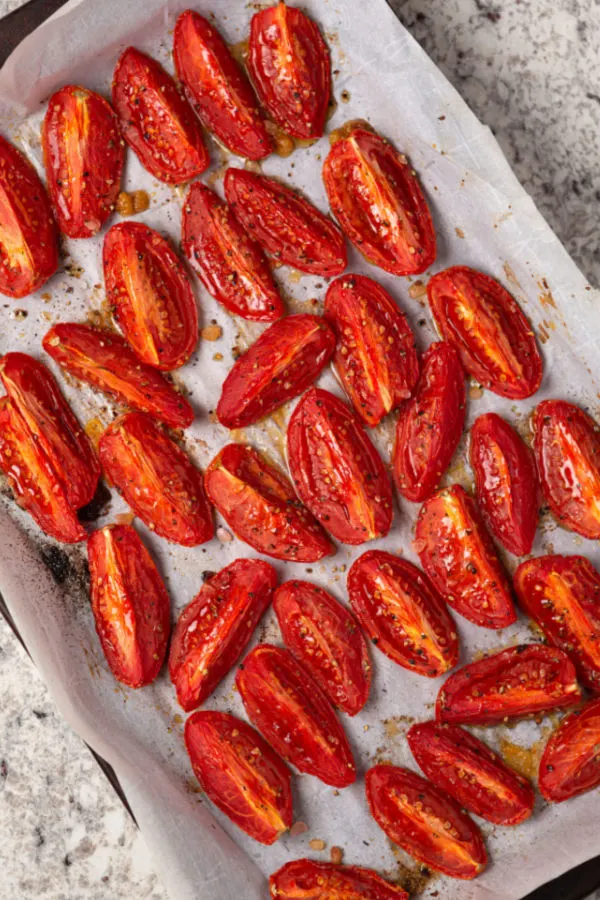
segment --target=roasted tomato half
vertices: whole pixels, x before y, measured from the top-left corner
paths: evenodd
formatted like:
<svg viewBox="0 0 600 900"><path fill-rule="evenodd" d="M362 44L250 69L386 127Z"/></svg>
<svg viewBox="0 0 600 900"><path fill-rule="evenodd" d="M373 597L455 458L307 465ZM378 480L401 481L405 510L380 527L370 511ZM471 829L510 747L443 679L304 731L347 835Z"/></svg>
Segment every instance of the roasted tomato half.
<svg viewBox="0 0 600 900"><path fill-rule="evenodd" d="M391 840L420 862L454 878L473 879L482 872L487 862L487 855L480 830L455 800L428 781L408 769L381 764L370 769L366 775L366 787L368 803L373 817Z"/></svg>
<svg viewBox="0 0 600 900"><path fill-rule="evenodd" d="M356 780L356 768L348 740L331 704L318 685L287 649L261 643L246 658L237 673L236 683L249 718L278 753L301 772L313 775L332 787L344 788Z"/></svg>
<svg viewBox="0 0 600 900"><path fill-rule="evenodd" d="M538 783L540 791L545 798L552 802L561 802L597 787L600 783L600 698L594 700L583 707L564 718L551 736L545 748L540 762Z"/></svg>
<svg viewBox="0 0 600 900"><path fill-rule="evenodd" d="M374 871L360 867L320 863L307 859L298 859L286 864L269 878L271 897L280 900L335 900L409 900L409 895L400 887L384 880Z"/></svg>
<svg viewBox="0 0 600 900"><path fill-rule="evenodd" d="M187 719L185 727L185 742L194 772L203 790L212 802L242 830L261 843L271 845L292 825L292 814L291 772L263 738L245 722L229 714L215 711L198 711Z"/></svg>
<svg viewBox="0 0 600 900"><path fill-rule="evenodd" d="M345 234L369 262L395 275L412 275L422 273L434 262L436 253L436 238L428 206L415 173L405 156L397 152L389 142L360 123L351 122L338 131L337 137L324 163L323 177L331 208Z"/></svg>

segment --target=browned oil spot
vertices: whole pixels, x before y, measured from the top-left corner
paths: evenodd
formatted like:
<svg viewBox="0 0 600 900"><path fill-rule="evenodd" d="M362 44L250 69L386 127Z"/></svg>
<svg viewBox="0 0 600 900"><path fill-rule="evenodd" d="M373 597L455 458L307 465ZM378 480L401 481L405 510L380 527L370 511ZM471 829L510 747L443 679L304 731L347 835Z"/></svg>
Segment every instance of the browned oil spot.
<svg viewBox="0 0 600 900"><path fill-rule="evenodd" d="M332 146L340 140L348 138L353 131L358 128L373 131L374 130L370 124L364 120L360 119L354 119L346 122L338 128L332 131L329 136L329 141Z"/></svg>
<svg viewBox="0 0 600 900"><path fill-rule="evenodd" d="M98 446L99 440L105 429L106 425L99 417L96 416L86 422L84 426L84 429L91 442L96 449Z"/></svg>
<svg viewBox="0 0 600 900"><path fill-rule="evenodd" d="M458 227L455 227L455 232L458 238L463 239L465 238L465 234L462 228Z"/></svg>
<svg viewBox="0 0 600 900"><path fill-rule="evenodd" d="M521 285L514 271L508 262L505 262L503 268L506 277L508 281L513 287L522 292L523 290Z"/></svg>
<svg viewBox="0 0 600 900"><path fill-rule="evenodd" d="M395 882L410 894L420 894L431 882L437 876L426 867L421 865L414 867L409 866L404 860L404 854L402 850L390 841L391 848L392 852L396 858L395 868L393 873L388 876L390 880Z"/></svg>
<svg viewBox="0 0 600 900"><path fill-rule="evenodd" d="M542 729L541 736L529 748L511 741L504 737L500 737L499 742L500 754L508 765L526 778L535 781L537 777L539 762L548 738L553 730L553 726L547 726Z"/></svg>
<svg viewBox="0 0 600 900"><path fill-rule="evenodd" d="M246 59L248 52L248 39L243 39L233 44L229 45L229 50L234 58L240 66L245 67L246 63Z"/></svg>
<svg viewBox="0 0 600 900"><path fill-rule="evenodd" d="M405 734L408 729L415 721L414 717L408 716L395 716L383 720L384 731L387 737L391 739Z"/></svg>
<svg viewBox="0 0 600 900"><path fill-rule="evenodd" d="M544 324L538 325L538 334L540 342L544 344L549 340L550 336Z"/></svg>
<svg viewBox="0 0 600 900"><path fill-rule="evenodd" d="M542 306L549 307L556 309L557 307L555 300L546 279L542 278L537 283L540 289L539 300Z"/></svg>
<svg viewBox="0 0 600 900"><path fill-rule="evenodd" d="M470 384L468 391L469 398L474 400L479 399L483 396L484 392L483 387L479 384L474 382Z"/></svg>
<svg viewBox="0 0 600 900"><path fill-rule="evenodd" d="M408 290L409 297L412 299L418 300L425 297L427 293L427 288L425 284L422 280L418 280L411 284Z"/></svg>
<svg viewBox="0 0 600 900"><path fill-rule="evenodd" d="M281 127L271 120L266 120L265 125L266 129L273 139L274 153L281 157L287 157L293 153L296 148L296 143L295 139L284 131Z"/></svg>

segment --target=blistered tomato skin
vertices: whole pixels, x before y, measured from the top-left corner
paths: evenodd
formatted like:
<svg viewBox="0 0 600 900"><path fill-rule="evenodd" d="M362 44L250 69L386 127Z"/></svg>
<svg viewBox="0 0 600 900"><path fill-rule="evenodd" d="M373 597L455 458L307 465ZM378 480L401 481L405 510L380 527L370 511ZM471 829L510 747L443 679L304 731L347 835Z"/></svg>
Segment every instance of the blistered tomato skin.
<svg viewBox="0 0 600 900"><path fill-rule="evenodd" d="M600 697L588 703L580 709L563 718L558 727L551 736L545 748L540 762L538 780L539 789L545 799L551 802L560 803L597 787L600 783Z"/></svg>
<svg viewBox="0 0 600 900"><path fill-rule="evenodd" d="M409 896L400 886L387 882L372 870L354 866L344 866L327 863L321 863L306 859L299 859L288 863L271 875L269 881L271 896L277 900L351 900L409 900Z"/></svg>

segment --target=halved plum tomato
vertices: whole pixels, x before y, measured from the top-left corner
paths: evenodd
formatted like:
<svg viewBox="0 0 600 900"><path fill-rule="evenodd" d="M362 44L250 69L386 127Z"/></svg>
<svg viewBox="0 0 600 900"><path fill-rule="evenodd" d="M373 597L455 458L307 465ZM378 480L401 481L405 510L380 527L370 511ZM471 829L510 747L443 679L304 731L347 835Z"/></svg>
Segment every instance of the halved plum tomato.
<svg viewBox="0 0 600 900"><path fill-rule="evenodd" d="M455 800L430 782L408 769L382 764L370 769L366 774L366 792L371 813L376 821L390 839L421 863L454 878L473 879L482 872L487 863L487 854L480 830Z"/></svg>
<svg viewBox="0 0 600 900"><path fill-rule="evenodd" d="M105 430L100 439L99 450L102 467L110 480L119 490L136 515L155 533L171 542L187 546L195 546L212 539L214 532L211 510L204 491L202 475L179 446L166 435L150 417L143 413L133 412L119 417Z"/></svg>
<svg viewBox="0 0 600 900"><path fill-rule="evenodd" d="M224 182L225 196L236 217L249 234L278 262L308 273L328 277L340 274L346 268L347 258L344 237L333 221L295 191L275 179L243 169L231 168L226 170Z"/></svg>
<svg viewBox="0 0 600 900"><path fill-rule="evenodd" d="M267 328L243 355L236 362L224 382L216 411L218 420L229 429L242 428L265 417L289 400L305 391L317 378L333 354L335 343L335 335L323 317L307 314L299 314L284 317Z"/></svg>
<svg viewBox="0 0 600 900"><path fill-rule="evenodd" d="M144 168L161 181L172 184L180 184L200 175L211 162L203 140L201 127L190 105L180 92L174 80L156 60L130 46L122 54L113 73L112 100L124 139L137 155Z"/></svg>
<svg viewBox="0 0 600 900"><path fill-rule="evenodd" d="M0 136L0 293L16 299L24 297L41 287L56 271L58 264L58 232L46 190L34 168L18 149Z"/></svg>
<svg viewBox="0 0 600 900"><path fill-rule="evenodd" d="M413 725L407 733L407 739L413 756L424 773L435 785L449 794L468 810L495 824L507 826L520 824L532 814L535 799L533 789L527 780L504 763L503 759L491 750L481 741L459 726L443 725L430 721Z"/></svg>
<svg viewBox="0 0 600 900"><path fill-rule="evenodd" d="M466 665L450 676L439 691L436 707L436 718L439 723L489 725L576 705L581 701L581 692L572 663L563 651L540 644L525 644L511 647Z"/></svg>
<svg viewBox="0 0 600 900"><path fill-rule="evenodd" d="M107 101L98 94L78 85L68 85L51 95L42 127L42 142L47 180L56 217L61 231L71 238L89 238L98 232L114 210L119 190L125 154L116 116Z"/></svg>
<svg viewBox="0 0 600 900"><path fill-rule="evenodd" d="M337 340L334 364L345 391L358 415L368 426L375 426L392 410L411 395L417 382L419 371L414 335L405 317L392 298L377 282L365 276L353 274L342 276L331 283L326 295L324 313L334 330Z"/></svg>
<svg viewBox="0 0 600 900"><path fill-rule="evenodd" d="M551 736L545 748L540 761L538 783L540 791L546 800L559 803L588 791L600 785L600 698L597 698L564 718Z"/></svg>
<svg viewBox="0 0 600 900"><path fill-rule="evenodd" d="M299 401L289 422L287 433L288 462L294 483L301 500L331 534L340 542L354 545L387 535L392 522L392 497L390 481L383 462L358 419L341 400L327 391L312 387Z"/></svg>
<svg viewBox="0 0 600 900"><path fill-rule="evenodd" d="M268 156L272 149L272 141L267 131L259 105L245 74L232 55L221 35L208 20L194 11L186 10L178 17L175 28L173 54L177 76L184 85L188 98L203 124L230 151L240 156L255 160Z"/></svg>
<svg viewBox="0 0 600 900"><path fill-rule="evenodd" d="M165 238L153 229L139 222L123 222L112 227L106 235L103 247L103 263L106 292L116 320L134 351L143 362L161 370L171 370L184 364L192 354L198 342L198 313L196 301L185 266Z"/></svg>
<svg viewBox="0 0 600 900"><path fill-rule="evenodd" d="M466 619L482 627L497 629L505 628L517 620L509 580L498 557L492 540L472 499L459 484L435 492L422 506L416 523L414 547L426 572L445 601Z"/></svg>
<svg viewBox="0 0 600 900"><path fill-rule="evenodd" d="M291 771L261 736L245 722L227 713L215 711L198 711L188 718L185 725L185 742L194 772L203 790L211 801L235 824L254 839L262 844L271 845L291 827L292 815Z"/></svg>
<svg viewBox="0 0 600 900"><path fill-rule="evenodd" d="M256 559L238 559L210 578L202 587L197 595L181 613L174 629L169 658L169 671L180 705L188 712L204 702L241 656L262 616L270 604L277 581L276 571L269 563Z"/></svg>
<svg viewBox="0 0 600 900"><path fill-rule="evenodd" d="M552 512L562 526L592 540L600 539L600 426L581 408L565 401L547 400L540 403L535 409L532 420L534 436L533 444L543 495Z"/></svg>
<svg viewBox="0 0 600 900"><path fill-rule="evenodd" d="M275 593L273 605L285 644L310 673L334 706L351 716L355 715L364 707L369 695L372 673L369 655L365 638L353 614L329 593L318 586L302 580L290 580L281 585Z"/></svg>
<svg viewBox="0 0 600 900"><path fill-rule="evenodd" d="M464 369L485 387L498 395L514 399L523 399L534 394L540 386L543 366L532 327L517 302L499 282L478 271L465 266L455 266L434 275L429 281L427 287L430 307L441 336L457 347Z"/></svg>
<svg viewBox="0 0 600 900"><path fill-rule="evenodd" d="M405 156L399 153L389 142L373 131L364 122L349 122L331 136L335 141L323 165L323 178L331 208L345 234L369 262L395 275L412 275L422 273L434 262L436 254L435 232L427 203L415 173Z"/></svg>
<svg viewBox="0 0 600 900"><path fill-rule="evenodd" d="M466 404L465 376L458 355L452 346L445 341L431 344L421 359L421 373L413 395L401 408L397 423L393 460L394 479L400 494L410 501L421 502L432 494L450 463L462 435L464 425Z"/></svg>
<svg viewBox="0 0 600 900"><path fill-rule="evenodd" d="M353 563L348 574L348 591L351 604L362 625L379 650L399 665L426 677L439 677L457 664L459 650L456 626L443 601L426 576L411 563L387 552L374 550L366 552Z"/></svg>
<svg viewBox="0 0 600 900"><path fill-rule="evenodd" d="M247 656L237 672L236 683L249 718L278 753L301 772L313 775L328 785L339 788L347 787L356 780L356 767L347 738L331 704L316 682L287 649L261 643Z"/></svg>
<svg viewBox="0 0 600 900"><path fill-rule="evenodd" d="M96 628L108 665L117 680L133 688L138 688L154 681L162 666L166 652L170 629L170 600L155 563L133 527L125 524L107 526L94 532L88 540L88 557L90 572L90 597Z"/></svg>
<svg viewBox="0 0 600 900"><path fill-rule="evenodd" d="M226 445L212 461L205 474L205 488L209 499L238 537L258 551L274 558L298 562L316 562L334 551L333 544L312 514L300 503L288 478L268 462L265 457L251 447L234 443Z"/></svg>
<svg viewBox="0 0 600 900"><path fill-rule="evenodd" d="M409 900L409 895L399 886L386 881L372 870L355 866L345 866L328 863L321 863L306 859L299 859L288 863L271 875L269 881L271 896L277 900L341 900Z"/></svg>

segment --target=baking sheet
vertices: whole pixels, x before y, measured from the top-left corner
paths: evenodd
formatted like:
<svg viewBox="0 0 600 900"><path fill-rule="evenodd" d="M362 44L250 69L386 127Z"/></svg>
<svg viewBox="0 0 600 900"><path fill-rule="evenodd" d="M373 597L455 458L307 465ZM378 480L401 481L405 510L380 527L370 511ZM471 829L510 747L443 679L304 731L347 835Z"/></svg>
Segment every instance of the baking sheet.
<svg viewBox="0 0 600 900"><path fill-rule="evenodd" d="M108 671L96 638L87 599L83 548L59 548L41 536L3 491L0 521L0 588L32 654L69 722L116 770L165 883L174 898L266 898L265 874L297 856L329 857L311 851L307 842L314 837L345 848L345 860L403 876L411 860L393 848L367 813L363 781L339 793L306 775L295 778L295 818L308 824L308 832L264 849L236 830L198 794L181 740L183 717L166 674L140 693L118 686ZM600 327L599 301L517 182L496 143L381 0L312 1L302 4L322 25L331 47L337 105L329 130L352 118L366 118L409 156L418 171L432 206L440 246L434 271L459 262L479 267L502 280L521 302L542 341L547 373L535 403L547 395L569 398L598 414L598 385L592 368ZM129 42L158 57L170 71L171 30L182 4L80 0L65 7L21 45L0 72L0 115L3 133L17 141L40 168L39 130L45 96L68 81L77 81L108 94L114 61ZM593 826L597 798L591 794L552 809L538 800L534 819L515 829L494 828L482 822L492 860L490 868L472 885L435 877L423 892L449 898L515 898L600 851ZM33 298L1 304L0 352L19 349L42 357L40 339L52 322L104 317L100 239L65 242L65 267ZM362 771L380 759L413 766L403 735L413 719L429 718L441 680L430 681L402 670L373 649L374 689L368 705L356 719L343 718ZM199 417L186 435L186 449L204 467L230 436L211 416L235 347L244 348L263 328L232 320L195 281L204 325L216 319L224 334L217 343L203 341L191 362L177 375L190 389ZM219 569L238 556L255 555L238 540L191 549L170 546L136 523L159 563L177 611L198 592L202 571ZM149 190L152 206L138 218L178 240L183 190L161 185L144 172L129 152L125 188ZM327 206L319 171L329 145L326 138L283 159L271 157L261 165L264 172L291 180L324 210ZM391 277L363 263L352 250L349 268L370 274L387 287L410 318L421 350L435 337L428 310L409 295L410 280ZM344 601L346 569L363 550L339 547L336 556L313 566L275 564L282 578L303 577L323 585ZM553 722L477 731L494 746L518 758L520 746L535 748L521 757L528 766ZM534 638L525 620L499 634L474 627L457 617L465 661L483 650ZM326 284L283 268L275 273L294 311L320 310ZM244 38L254 6L224 0L195 6L201 13L215 13L218 25L232 44ZM471 386L468 421L493 408L525 431L533 400L515 404ZM293 403L279 416L234 437L251 441L284 465L284 431ZM111 420L115 410L101 398L59 378L79 417L95 429ZM533 552L582 552L599 564L597 545L543 523ZM416 506L401 500L389 538L372 543L417 561L410 545ZM244 715L230 676L207 705ZM218 190L227 155L211 144L213 167L204 179ZM387 462L394 433L391 419L374 431L374 440ZM460 452L448 478L469 485L470 473ZM267 615L254 640L280 640L271 615ZM128 509L115 495L98 525ZM319 383L339 393L331 372Z"/></svg>

